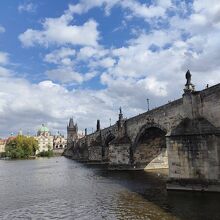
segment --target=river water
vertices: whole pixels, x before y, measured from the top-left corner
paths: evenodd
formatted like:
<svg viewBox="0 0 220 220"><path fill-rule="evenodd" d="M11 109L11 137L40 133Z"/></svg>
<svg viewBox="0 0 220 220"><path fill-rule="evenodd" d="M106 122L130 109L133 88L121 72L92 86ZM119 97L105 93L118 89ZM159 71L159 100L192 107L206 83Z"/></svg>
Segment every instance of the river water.
<svg viewBox="0 0 220 220"><path fill-rule="evenodd" d="M48 219L69 219L92 220L107 219L111 220L118 219L129 219L134 220L138 219L151 220L181 219L188 220L209 220L220 219L220 195L216 193L167 192L165 188L165 183L167 176L165 172L125 171L106 171L105 169L92 165L83 165L62 157L32 160L10 161L6 161L0 160L0 219L18 219L22 220L29 219L39 220Z"/></svg>

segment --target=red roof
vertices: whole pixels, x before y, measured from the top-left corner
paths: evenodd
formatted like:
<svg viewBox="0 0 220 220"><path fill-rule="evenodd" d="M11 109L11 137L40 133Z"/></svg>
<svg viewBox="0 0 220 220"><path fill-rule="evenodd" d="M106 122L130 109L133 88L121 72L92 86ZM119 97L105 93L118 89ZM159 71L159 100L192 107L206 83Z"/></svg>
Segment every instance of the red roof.
<svg viewBox="0 0 220 220"><path fill-rule="evenodd" d="M15 136L10 136L6 141L8 142L15 139L17 137Z"/></svg>
<svg viewBox="0 0 220 220"><path fill-rule="evenodd" d="M0 143L1 145L6 143L7 141L7 139L0 139Z"/></svg>

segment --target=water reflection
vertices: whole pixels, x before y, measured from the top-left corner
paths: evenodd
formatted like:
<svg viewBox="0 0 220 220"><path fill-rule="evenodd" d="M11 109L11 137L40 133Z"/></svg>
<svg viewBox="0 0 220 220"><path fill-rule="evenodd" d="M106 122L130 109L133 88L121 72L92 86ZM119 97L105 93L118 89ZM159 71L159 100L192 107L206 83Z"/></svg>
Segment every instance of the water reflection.
<svg viewBox="0 0 220 220"><path fill-rule="evenodd" d="M50 159L25 161L0 161L0 210L3 210L0 214L0 219L87 219L91 220L104 219L149 219L153 220L170 219L220 219L220 212L218 208L219 194L210 194L178 192L166 192L165 183L167 176L165 172L123 171L108 171L96 166L86 166L64 158L54 158Z"/></svg>

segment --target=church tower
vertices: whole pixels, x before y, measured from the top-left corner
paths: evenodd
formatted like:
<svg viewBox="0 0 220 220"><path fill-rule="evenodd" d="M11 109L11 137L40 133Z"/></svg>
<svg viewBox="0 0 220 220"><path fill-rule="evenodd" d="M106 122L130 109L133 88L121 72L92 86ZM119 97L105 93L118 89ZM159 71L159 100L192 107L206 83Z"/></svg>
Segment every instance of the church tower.
<svg viewBox="0 0 220 220"><path fill-rule="evenodd" d="M74 142L75 141L78 139L78 128L77 124L74 124L73 119L74 118L70 118L69 123L67 126L67 146L72 146L72 145Z"/></svg>

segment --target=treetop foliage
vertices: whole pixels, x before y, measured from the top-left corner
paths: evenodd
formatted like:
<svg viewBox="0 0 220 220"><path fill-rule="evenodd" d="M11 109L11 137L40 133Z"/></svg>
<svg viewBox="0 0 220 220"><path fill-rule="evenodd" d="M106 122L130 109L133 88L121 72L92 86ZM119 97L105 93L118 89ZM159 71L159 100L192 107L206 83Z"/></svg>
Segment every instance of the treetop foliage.
<svg viewBox="0 0 220 220"><path fill-rule="evenodd" d="M27 137L22 135L18 135L16 138L9 140L6 144L5 150L6 152L6 156L11 158L14 159L26 159L30 157L31 156L35 156L36 152L39 148L38 145L38 141L33 137Z"/></svg>

